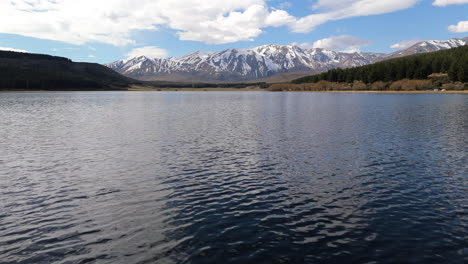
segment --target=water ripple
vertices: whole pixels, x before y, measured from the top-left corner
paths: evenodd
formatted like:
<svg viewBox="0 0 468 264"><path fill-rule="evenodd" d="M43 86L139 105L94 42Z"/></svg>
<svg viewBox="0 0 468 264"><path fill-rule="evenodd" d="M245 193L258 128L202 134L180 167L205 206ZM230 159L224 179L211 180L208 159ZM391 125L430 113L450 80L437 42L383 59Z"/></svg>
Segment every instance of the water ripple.
<svg viewBox="0 0 468 264"><path fill-rule="evenodd" d="M8 93L0 97L0 224L0 258L2 263L357 263L466 263L468 259L468 199L468 162L466 154L468 127L468 98L463 95L416 95L245 93L110 93Z"/></svg>

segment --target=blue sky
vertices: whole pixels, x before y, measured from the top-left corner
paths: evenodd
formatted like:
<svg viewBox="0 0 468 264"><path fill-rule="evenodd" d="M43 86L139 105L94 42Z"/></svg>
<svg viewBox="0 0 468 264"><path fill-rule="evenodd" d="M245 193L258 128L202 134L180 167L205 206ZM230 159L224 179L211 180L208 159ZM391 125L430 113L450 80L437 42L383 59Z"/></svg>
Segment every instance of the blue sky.
<svg viewBox="0 0 468 264"><path fill-rule="evenodd" d="M153 57L166 57L183 55L195 51L218 51L230 48L248 48L266 44L295 44L304 47L317 47L347 51L392 52L421 40L459 38L468 37L468 0L262 0L98 0L10 0L0 2L0 49L21 50L34 53L42 53L68 57L75 61L106 63L132 56L145 55Z"/></svg>

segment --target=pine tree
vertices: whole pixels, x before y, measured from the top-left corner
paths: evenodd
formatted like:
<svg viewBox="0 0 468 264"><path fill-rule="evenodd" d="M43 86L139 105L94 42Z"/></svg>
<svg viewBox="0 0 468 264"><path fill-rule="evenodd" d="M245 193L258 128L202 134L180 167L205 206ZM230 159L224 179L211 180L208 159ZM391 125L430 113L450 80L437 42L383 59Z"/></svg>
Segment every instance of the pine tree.
<svg viewBox="0 0 468 264"><path fill-rule="evenodd" d="M459 67L458 62L454 62L456 63L452 63L448 71L448 74L451 81L458 81L458 75Z"/></svg>
<svg viewBox="0 0 468 264"><path fill-rule="evenodd" d="M468 61L466 60L462 61L464 62L459 63L457 74L457 77L458 81L463 82L468 82Z"/></svg>
<svg viewBox="0 0 468 264"><path fill-rule="evenodd" d="M444 73L448 72L449 68L450 70L451 63L450 59L446 57L445 57L442 62L440 68L440 72Z"/></svg>

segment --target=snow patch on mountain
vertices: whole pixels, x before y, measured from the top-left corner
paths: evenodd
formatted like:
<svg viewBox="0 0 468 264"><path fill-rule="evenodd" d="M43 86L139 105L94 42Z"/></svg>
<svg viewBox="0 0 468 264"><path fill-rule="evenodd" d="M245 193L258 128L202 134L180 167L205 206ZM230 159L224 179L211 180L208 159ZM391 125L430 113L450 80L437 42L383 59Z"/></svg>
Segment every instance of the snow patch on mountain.
<svg viewBox="0 0 468 264"><path fill-rule="evenodd" d="M452 39L445 41L430 40L418 43L405 50L389 54L357 52L347 53L317 48L305 49L292 45L265 45L249 49L229 49L219 52L205 52L199 51L186 55L164 59L160 58L148 58L144 56L118 61L105 65L129 77L149 80L171 75L180 76L198 76L201 80L212 81L231 81L235 82L253 80L268 77L278 73L295 72L315 72L324 71L335 68L346 68L367 65L381 60L415 54L459 47L468 44L468 39Z"/></svg>

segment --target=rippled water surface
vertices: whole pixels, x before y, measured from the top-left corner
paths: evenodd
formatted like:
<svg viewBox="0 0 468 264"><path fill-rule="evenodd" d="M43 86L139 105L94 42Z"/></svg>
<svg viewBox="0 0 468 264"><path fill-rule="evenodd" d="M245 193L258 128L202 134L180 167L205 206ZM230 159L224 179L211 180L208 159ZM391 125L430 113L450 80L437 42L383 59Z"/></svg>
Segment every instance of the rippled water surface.
<svg viewBox="0 0 468 264"><path fill-rule="evenodd" d="M468 263L468 95L279 93L247 92L78 92L74 93L0 93L0 263Z"/></svg>

